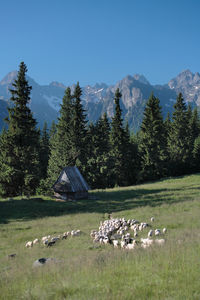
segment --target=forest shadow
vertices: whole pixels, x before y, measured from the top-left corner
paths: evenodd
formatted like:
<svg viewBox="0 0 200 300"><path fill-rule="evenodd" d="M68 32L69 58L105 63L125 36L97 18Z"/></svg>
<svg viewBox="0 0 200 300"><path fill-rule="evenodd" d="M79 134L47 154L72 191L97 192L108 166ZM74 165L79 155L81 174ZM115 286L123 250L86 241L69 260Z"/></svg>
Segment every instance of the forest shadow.
<svg viewBox="0 0 200 300"><path fill-rule="evenodd" d="M85 199L74 202L69 201L67 202L56 202L55 199L49 197L46 201L42 198L19 199L12 199L0 201L0 223L8 223L9 221L16 220L23 221L46 217L55 216L77 213L106 213L117 212L131 209L145 206L149 206L153 207L161 205L165 203L170 204L194 199L196 194L194 186L189 195L178 197L173 193L179 191L178 187L172 190L164 189L132 189L134 190L124 189L116 191L102 191L90 193L89 199ZM184 188L188 191L188 187ZM180 190L184 190L182 187Z"/></svg>

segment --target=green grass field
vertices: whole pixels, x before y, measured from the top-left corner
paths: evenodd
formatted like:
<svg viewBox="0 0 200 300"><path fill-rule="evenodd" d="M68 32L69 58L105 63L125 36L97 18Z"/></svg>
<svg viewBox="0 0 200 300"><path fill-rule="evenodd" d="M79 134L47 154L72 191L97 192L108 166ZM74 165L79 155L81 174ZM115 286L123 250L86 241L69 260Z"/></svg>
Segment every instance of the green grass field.
<svg viewBox="0 0 200 300"><path fill-rule="evenodd" d="M26 199L17 198L11 199L1 199L0 205L0 299L107 299L182 299L200 299L200 285L199 281L200 271L200 174L172 179L168 179L152 183L129 187L98 191L92 191L90 199L73 202L57 202L53 199L46 197L41 197ZM100 221L104 220L111 211L114 217L136 218L140 221L150 222L150 217L155 216L154 228L168 228L165 246L153 246L147 250L139 248L131 251L119 249L115 249L110 245L99 246L93 244L90 234L91 229L98 229ZM74 229L80 229L83 233L78 237L70 237L66 240L60 241L50 248L46 248L42 244L36 245L30 249L25 248L25 242L48 234L53 235L59 234ZM60 260L55 264L51 264L38 268L33 268L32 265L35 260L42 257L50 257ZM7 258L10 253L16 253L16 258ZM146 230L140 237L146 236Z"/></svg>

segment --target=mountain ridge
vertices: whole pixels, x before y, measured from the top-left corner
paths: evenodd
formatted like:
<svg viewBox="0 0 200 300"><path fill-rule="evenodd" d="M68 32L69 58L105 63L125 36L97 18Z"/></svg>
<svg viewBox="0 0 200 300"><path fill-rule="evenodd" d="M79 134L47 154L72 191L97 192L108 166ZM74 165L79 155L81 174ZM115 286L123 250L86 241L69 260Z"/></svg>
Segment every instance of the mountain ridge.
<svg viewBox="0 0 200 300"><path fill-rule="evenodd" d="M142 120L143 112L146 102L152 92L160 99L160 103L162 107L163 115L166 116L167 112L171 112L178 93L181 92L186 102L190 102L194 106L200 106L200 76L199 72L193 73L188 69L183 71L173 78L166 84L162 85L153 85L147 80L145 76L140 74L128 75L123 78L112 85L108 85L105 83L97 83L94 85L88 85L82 88L82 97L83 105L87 112L88 120L94 122L105 112L107 113L109 118L112 118L114 111L114 94L116 89L119 88L122 94L121 104L124 120L128 121L131 129L138 130ZM32 78L27 75L27 79L32 88L30 106L33 112L34 116L37 120L40 127L43 126L44 121L51 125L52 120L56 120L59 114L60 107L66 86L62 83L55 81L52 82L48 85L40 85ZM17 71L11 71L0 82L0 108L3 109L2 115L5 115L5 105L2 104L10 105L10 94L9 90L12 86L13 81L17 75ZM75 85L71 85L72 91ZM0 125L2 128L2 121Z"/></svg>

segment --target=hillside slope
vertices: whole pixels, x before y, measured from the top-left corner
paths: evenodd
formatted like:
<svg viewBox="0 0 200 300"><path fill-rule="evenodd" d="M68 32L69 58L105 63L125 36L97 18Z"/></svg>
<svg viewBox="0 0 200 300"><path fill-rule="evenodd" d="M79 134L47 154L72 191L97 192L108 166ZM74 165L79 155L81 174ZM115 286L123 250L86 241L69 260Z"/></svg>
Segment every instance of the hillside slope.
<svg viewBox="0 0 200 300"><path fill-rule="evenodd" d="M0 264L0 287L2 299L114 299L200 299L199 277L200 225L200 175L196 174L137 186L112 189L92 192L90 200L82 200L75 202L60 203L46 197L27 199L6 199L0 201L0 235L1 241ZM152 229L166 227L168 231L163 237L166 241L162 247L154 246L148 249L138 248L134 250L115 249L110 245L94 244L90 236L90 230L99 228L99 223L105 220L110 212L113 212L113 218L122 217L150 223L150 217L154 216L155 222L150 224ZM61 240L53 247L47 248L41 244L36 245L30 249L25 248L25 243L29 240L49 234L54 236L66 231L80 228L82 235L75 237L69 237L65 240ZM31 266L37 258L55 258L58 262L36 269ZM147 235L149 229L139 234L138 239ZM16 258L8 258L7 254L16 253Z"/></svg>

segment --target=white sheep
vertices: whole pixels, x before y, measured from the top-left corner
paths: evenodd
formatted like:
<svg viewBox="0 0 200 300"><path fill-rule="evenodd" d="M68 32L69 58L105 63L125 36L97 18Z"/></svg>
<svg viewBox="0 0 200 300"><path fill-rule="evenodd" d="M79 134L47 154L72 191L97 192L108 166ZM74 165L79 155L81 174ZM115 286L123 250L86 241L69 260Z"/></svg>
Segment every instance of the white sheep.
<svg viewBox="0 0 200 300"><path fill-rule="evenodd" d="M49 241L48 239L44 240L43 241L43 245L48 245Z"/></svg>
<svg viewBox="0 0 200 300"><path fill-rule="evenodd" d="M78 231L72 230L71 232L71 236L76 236L80 234L76 232Z"/></svg>
<svg viewBox="0 0 200 300"><path fill-rule="evenodd" d="M155 232L155 236L159 236L161 233L160 229L156 229Z"/></svg>
<svg viewBox="0 0 200 300"><path fill-rule="evenodd" d="M45 237L42 237L41 241L43 242L48 239L48 236L43 236Z"/></svg>
<svg viewBox="0 0 200 300"><path fill-rule="evenodd" d="M126 246L126 242L125 241L121 241L121 248L125 248Z"/></svg>
<svg viewBox="0 0 200 300"><path fill-rule="evenodd" d="M103 243L105 244L109 244L109 242L110 242L108 237L104 237L106 238L103 238Z"/></svg>
<svg viewBox="0 0 200 300"><path fill-rule="evenodd" d="M150 246L153 244L154 240L147 238L145 239L141 238L142 245L143 244Z"/></svg>
<svg viewBox="0 0 200 300"><path fill-rule="evenodd" d="M138 231L142 231L143 227L142 223L140 224L138 229L140 230Z"/></svg>
<svg viewBox="0 0 200 300"><path fill-rule="evenodd" d="M114 240L112 241L114 248L118 248L119 242L118 240Z"/></svg>
<svg viewBox="0 0 200 300"><path fill-rule="evenodd" d="M136 241L134 239L133 243L128 243L125 247L126 249L130 250L134 249L136 245Z"/></svg>
<svg viewBox="0 0 200 300"><path fill-rule="evenodd" d="M32 241L28 241L25 245L25 247L27 247L28 248L33 247L33 242Z"/></svg>
<svg viewBox="0 0 200 300"><path fill-rule="evenodd" d="M159 245L163 245L165 242L165 240L163 239L155 239L155 243Z"/></svg>
<svg viewBox="0 0 200 300"><path fill-rule="evenodd" d="M148 237L152 237L153 233L153 230L150 230L148 233Z"/></svg>
<svg viewBox="0 0 200 300"><path fill-rule="evenodd" d="M39 239L37 238L35 239L34 239L33 243L34 245L38 243L39 243Z"/></svg>
<svg viewBox="0 0 200 300"><path fill-rule="evenodd" d="M150 222L152 222L156 221L155 220L154 216L153 218L152 216L150 220L152 221Z"/></svg>
<svg viewBox="0 0 200 300"><path fill-rule="evenodd" d="M144 250L145 249L151 246L148 244L143 244L142 242L141 246Z"/></svg>
<svg viewBox="0 0 200 300"><path fill-rule="evenodd" d="M167 231L167 229L165 228L163 228L163 233L164 235Z"/></svg>

